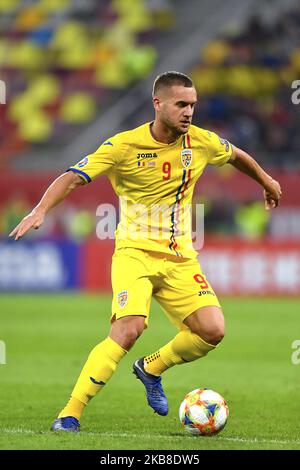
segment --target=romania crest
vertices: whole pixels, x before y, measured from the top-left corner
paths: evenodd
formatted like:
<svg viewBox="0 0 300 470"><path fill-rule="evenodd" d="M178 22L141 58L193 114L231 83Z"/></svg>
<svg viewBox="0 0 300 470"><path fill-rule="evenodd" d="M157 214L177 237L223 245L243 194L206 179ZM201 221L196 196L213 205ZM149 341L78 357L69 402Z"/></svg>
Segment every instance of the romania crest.
<svg viewBox="0 0 300 470"><path fill-rule="evenodd" d="M191 164L192 160L192 150L190 149L185 149L181 151L181 161L184 168L188 168Z"/></svg>
<svg viewBox="0 0 300 470"><path fill-rule="evenodd" d="M120 292L117 297L119 306L122 308L127 304L128 298L128 291L126 290L121 292Z"/></svg>

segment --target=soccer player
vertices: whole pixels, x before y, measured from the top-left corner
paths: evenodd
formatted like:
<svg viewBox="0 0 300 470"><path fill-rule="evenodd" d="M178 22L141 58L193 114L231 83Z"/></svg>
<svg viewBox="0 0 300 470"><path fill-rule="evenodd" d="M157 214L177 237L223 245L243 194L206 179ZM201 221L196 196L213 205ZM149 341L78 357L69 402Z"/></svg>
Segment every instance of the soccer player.
<svg viewBox="0 0 300 470"><path fill-rule="evenodd" d="M191 125L192 118L197 99L196 91L190 78L178 72L166 72L156 78L153 88L153 103L155 111L155 120L130 131L119 133L103 143L96 151L71 167L51 184L36 207L19 224L9 235L18 240L31 228L40 228L47 213L77 187L89 183L102 174L107 174L116 192L121 198L121 219L116 232L116 244L112 262L112 279L113 295L111 325L110 334L92 350L81 372L68 402L52 425L52 430L75 432L79 430L79 421L86 405L107 383L121 360L131 348L148 324L151 297L155 297L169 318L179 329L178 334L168 343L155 352L135 361L133 365L133 372L145 386L148 404L160 415L168 415L168 402L162 387L161 376L170 367L199 359L215 349L224 336L224 317L217 297L202 271L192 244L189 223L190 212L182 210L190 205L195 185L207 164L220 166L228 163L258 182L263 188L266 209L275 208L281 196L280 185L259 166L251 156L210 131Z"/></svg>

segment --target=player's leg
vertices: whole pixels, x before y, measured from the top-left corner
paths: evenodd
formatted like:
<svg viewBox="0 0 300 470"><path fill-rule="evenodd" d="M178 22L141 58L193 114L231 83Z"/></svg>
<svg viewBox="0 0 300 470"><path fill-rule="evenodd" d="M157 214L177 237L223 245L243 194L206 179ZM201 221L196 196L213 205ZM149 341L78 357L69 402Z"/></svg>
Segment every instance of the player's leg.
<svg viewBox="0 0 300 470"><path fill-rule="evenodd" d="M133 365L134 372L143 383L145 385L148 403L155 412L163 416L168 415L168 401L161 383L161 374L172 366L194 361L206 355L209 351L213 350L222 339L224 335L224 319L220 307L212 306L208 306L200 308L185 318L181 331L168 343L152 354L143 358L138 359Z"/></svg>
<svg viewBox="0 0 300 470"><path fill-rule="evenodd" d="M210 351L214 349L224 336L224 319L219 302L212 288L202 273L197 260L177 262L169 272L169 276L164 281L163 287L154 295L172 322L176 324L181 331L168 343L152 354L145 357L143 363L145 371L154 376L159 376L166 370L174 365L193 361L204 356Z"/></svg>
<svg viewBox="0 0 300 470"><path fill-rule="evenodd" d="M189 330L193 333L198 335L205 342L215 346L219 344L224 337L225 333L225 322L222 310L219 306L205 306L198 309L184 319L183 323L188 326Z"/></svg>
<svg viewBox="0 0 300 470"><path fill-rule="evenodd" d="M89 402L107 383L116 369L119 362L141 334L148 320L149 310L152 291L152 285L144 274L144 265L128 254L114 257L112 268L112 280L114 295L112 309L112 323L110 332L107 338L95 347L91 352L81 372L68 403L59 415L51 429L55 430L78 430L78 422L85 407Z"/></svg>
<svg viewBox="0 0 300 470"><path fill-rule="evenodd" d="M113 320L109 335L110 338L127 352L130 350L145 328L145 316L135 315L133 316L128 316L122 317L116 320Z"/></svg>
<svg viewBox="0 0 300 470"><path fill-rule="evenodd" d="M144 322L145 318L142 316L128 316L117 319L113 323L110 332L107 338L97 345L91 352L85 364L74 388L71 397L79 401L85 405L106 385L116 369L118 364L121 360L134 344L137 338L142 334L144 327ZM59 416L68 415L69 411L65 409Z"/></svg>
<svg viewBox="0 0 300 470"><path fill-rule="evenodd" d="M133 345L144 329L144 322L145 318L142 316L127 316L114 321L109 334L107 338L94 347L89 356L81 372L71 395L69 402L59 415L58 418L72 416L79 420L85 407L89 402L109 381L116 369L118 364Z"/></svg>
<svg viewBox="0 0 300 470"><path fill-rule="evenodd" d="M221 308L217 306L205 306L200 308L185 318L183 322L188 328L184 328L168 343L152 354L144 358L146 371L154 375L160 375L169 368L175 365L191 362L205 356L217 346L224 337L224 319Z"/></svg>

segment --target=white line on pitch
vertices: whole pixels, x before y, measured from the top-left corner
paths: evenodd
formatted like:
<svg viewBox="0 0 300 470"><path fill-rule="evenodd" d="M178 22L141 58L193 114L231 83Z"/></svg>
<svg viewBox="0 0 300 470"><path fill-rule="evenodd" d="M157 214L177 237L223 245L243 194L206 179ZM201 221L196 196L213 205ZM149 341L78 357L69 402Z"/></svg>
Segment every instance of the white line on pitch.
<svg viewBox="0 0 300 470"><path fill-rule="evenodd" d="M181 440L184 438L195 439L195 437L191 436L184 435L180 436L172 436L153 434L154 435L144 434L116 433L107 433L84 432L76 434L78 435L87 436L85 435L101 437L130 438L147 438L151 439L156 438L168 440L180 439ZM251 439L236 437L225 437L217 436L214 438L218 441L227 441L249 443L254 443L293 444L300 444L300 440L288 440L264 439L257 438ZM46 431L35 431L27 429L18 428L12 429L4 428L0 429L0 433L9 434L34 434L36 435L49 433Z"/></svg>

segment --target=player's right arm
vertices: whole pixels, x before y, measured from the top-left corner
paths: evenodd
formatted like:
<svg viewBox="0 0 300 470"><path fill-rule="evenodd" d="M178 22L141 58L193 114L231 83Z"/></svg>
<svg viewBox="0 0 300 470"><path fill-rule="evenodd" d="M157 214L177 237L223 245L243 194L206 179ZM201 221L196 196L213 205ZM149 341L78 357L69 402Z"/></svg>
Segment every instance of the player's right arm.
<svg viewBox="0 0 300 470"><path fill-rule="evenodd" d="M123 143L121 134L118 134L103 143L94 153L87 156L82 160L68 169L68 171L56 179L49 187L38 204L14 229L9 236L18 240L32 228L37 229L41 226L47 213L54 207L66 198L70 192L79 186L90 182L100 175L107 173L113 169L118 163L126 147Z"/></svg>
<svg viewBox="0 0 300 470"><path fill-rule="evenodd" d="M22 220L12 231L8 236L16 238L14 240L18 240L32 228L37 229L42 225L45 217L48 211L64 200L70 192L79 186L85 184L84 180L77 174L72 171L68 172L63 174L53 181L44 194L42 198L35 208L25 217Z"/></svg>

